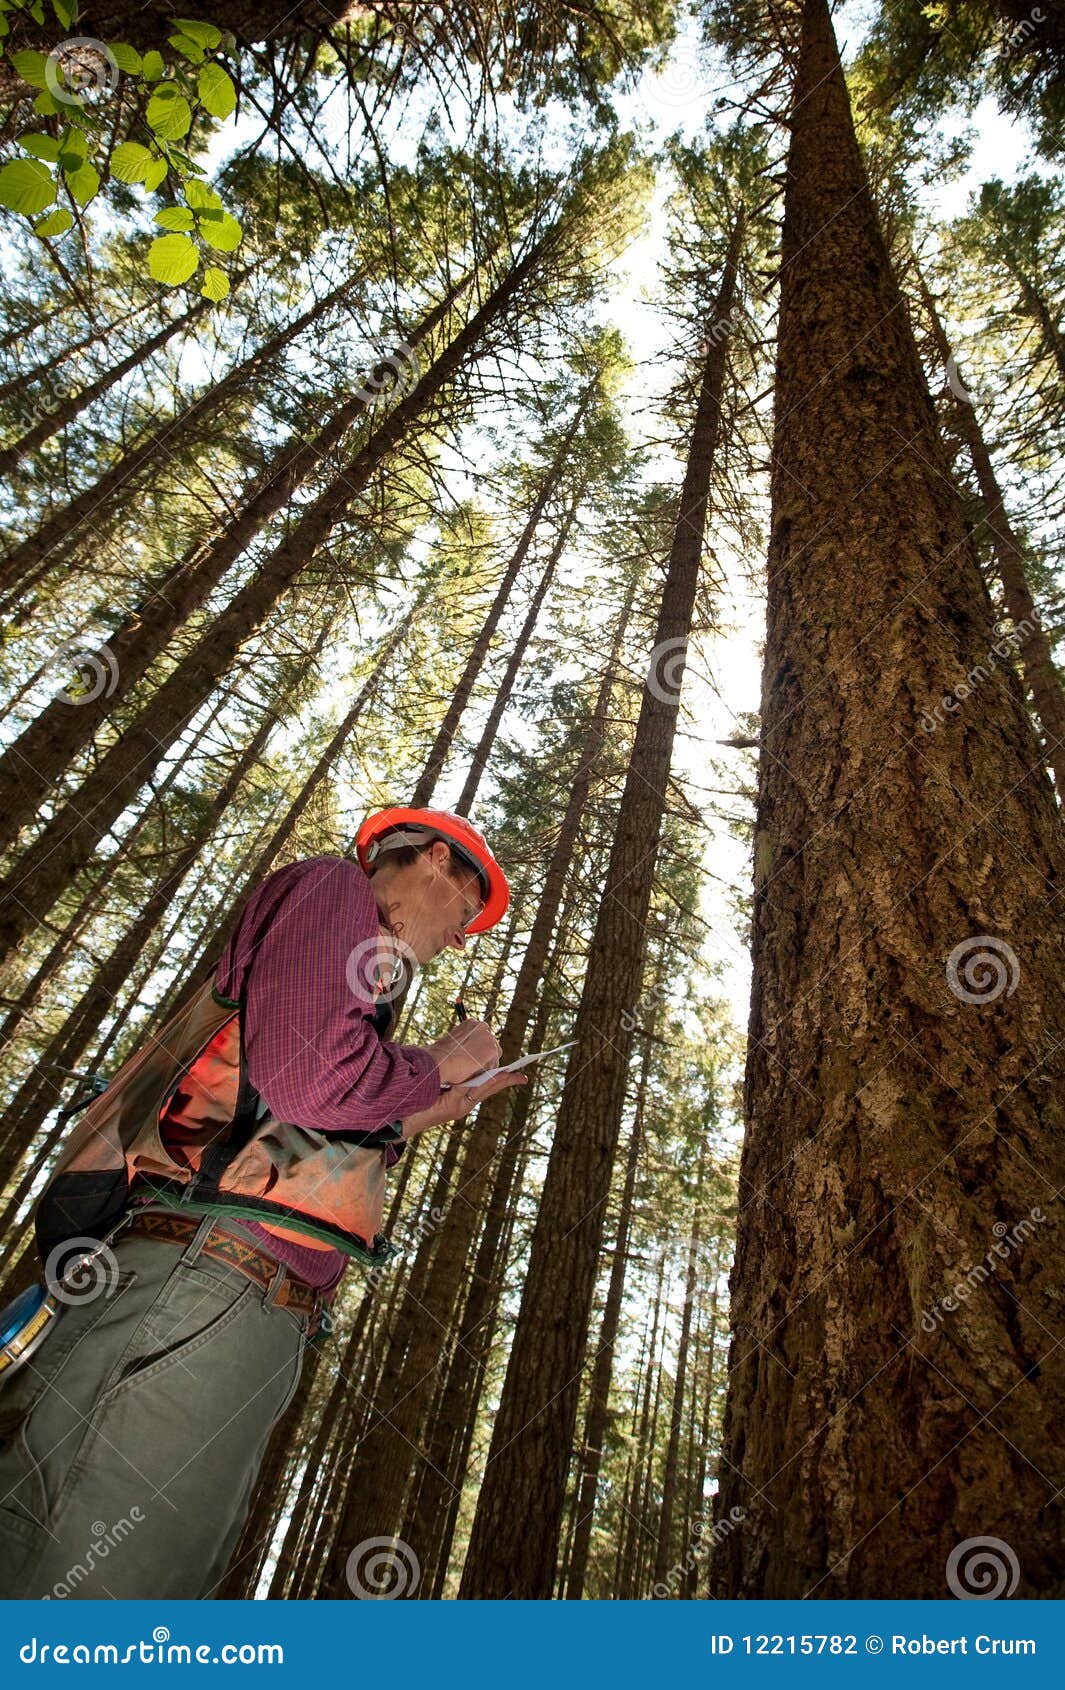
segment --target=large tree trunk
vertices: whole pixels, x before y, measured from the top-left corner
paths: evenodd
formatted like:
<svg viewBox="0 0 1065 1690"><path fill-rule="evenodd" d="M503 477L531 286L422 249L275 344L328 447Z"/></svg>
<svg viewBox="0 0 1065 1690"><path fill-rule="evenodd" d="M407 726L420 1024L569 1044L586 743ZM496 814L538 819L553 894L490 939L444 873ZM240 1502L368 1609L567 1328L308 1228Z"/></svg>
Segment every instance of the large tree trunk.
<svg viewBox="0 0 1065 1690"><path fill-rule="evenodd" d="M672 1565L670 1553L673 1537L673 1517L677 1493L680 1438L691 1332L693 1304L696 1292L701 1236L699 1205L706 1162L706 1138L700 1144L695 1193L696 1219L690 1236L685 1278L685 1294L670 1410L669 1430L663 1475L663 1488L653 1572L653 1596L660 1597L672 1593L672 1587L665 1582Z"/></svg>
<svg viewBox="0 0 1065 1690"><path fill-rule="evenodd" d="M94 732L146 673L179 627L198 609L266 523L289 503L296 492L310 480L373 403L373 392L367 382L309 439L288 440L249 489L237 515L211 543L194 548L147 595L98 651L89 646L78 663L103 679L76 705L60 693L26 728L0 759L0 847L13 841L80 750L91 742ZM439 327L468 281L468 277L428 312L412 338L417 347ZM365 449L372 458L373 436Z"/></svg>
<svg viewBox="0 0 1065 1690"><path fill-rule="evenodd" d="M551 1598L554 1583L556 1548L580 1393L580 1378L602 1239L605 1210L624 1102L632 1037L630 1012L641 996L646 926L674 738L684 657L695 603L726 364L727 336L712 332L732 311L742 229L736 222L708 335L699 396L655 640L615 837L572 1037L579 1042L577 1055L571 1058L534 1235L521 1307L463 1577L461 1596Z"/></svg>
<svg viewBox="0 0 1065 1690"><path fill-rule="evenodd" d="M574 1534L568 1561L565 1594L567 1600L583 1599L604 1441L609 1419L609 1398L628 1262L628 1245L637 1172L643 1136L643 1124L651 1060L651 1036L649 1031L644 1038L633 1128L629 1142L610 1277L596 1347L582 1442L578 1451L579 1477L576 1489Z"/></svg>
<svg viewBox="0 0 1065 1690"><path fill-rule="evenodd" d="M714 1595L735 1598L943 1598L964 1588L969 1539L1001 1539L1004 1585L1018 1566L1017 1596L1062 1595L1065 1375L1060 1296L1061 1187L1065 1181L1065 1017L1058 903L1065 868L1060 823L1015 673L992 667L940 732L921 732L921 716L985 658L995 638L990 603L940 447L909 321L878 229L825 0L806 0L791 125L783 243L760 781L754 855L754 965L737 1251L732 1277L735 1333L716 1524L742 1516L715 1552Z"/></svg>
<svg viewBox="0 0 1065 1690"><path fill-rule="evenodd" d="M18 941L45 914L132 798L169 743L209 695L242 644L321 549L335 524L340 521L381 465L468 361L480 351L490 330L513 304L526 280L535 274L554 232L549 229L487 295L479 308L426 368L411 390L393 407L342 471L314 500L156 693L71 799L57 813L8 878L0 924L0 964L6 963Z"/></svg>

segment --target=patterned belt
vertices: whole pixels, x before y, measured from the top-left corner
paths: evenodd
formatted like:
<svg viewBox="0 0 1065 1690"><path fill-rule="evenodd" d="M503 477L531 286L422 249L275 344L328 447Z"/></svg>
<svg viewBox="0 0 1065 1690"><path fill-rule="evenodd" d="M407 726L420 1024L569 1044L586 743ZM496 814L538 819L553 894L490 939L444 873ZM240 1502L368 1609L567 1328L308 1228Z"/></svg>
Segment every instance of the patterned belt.
<svg viewBox="0 0 1065 1690"><path fill-rule="evenodd" d="M320 1293L304 1281L291 1276L288 1268L262 1250L230 1233L213 1228L202 1246L202 1254L233 1267L267 1290L280 1268L285 1276L273 1300L275 1306L310 1316L307 1339L314 1337L321 1323L324 1304ZM196 1234L203 1216L189 1217L155 1211L140 1213L122 1229L121 1237L142 1236L184 1244Z"/></svg>

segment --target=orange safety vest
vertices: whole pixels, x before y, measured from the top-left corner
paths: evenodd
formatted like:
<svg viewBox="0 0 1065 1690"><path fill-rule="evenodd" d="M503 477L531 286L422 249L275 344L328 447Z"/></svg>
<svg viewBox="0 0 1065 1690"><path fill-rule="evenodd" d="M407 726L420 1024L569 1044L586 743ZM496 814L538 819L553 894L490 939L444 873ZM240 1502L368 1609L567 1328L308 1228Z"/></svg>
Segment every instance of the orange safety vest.
<svg viewBox="0 0 1065 1690"><path fill-rule="evenodd" d="M399 1252L379 1233L385 1193L386 1146L401 1137L400 1122L368 1132L321 1132L278 1120L250 1083L243 1054L242 1006L220 995L209 978L182 1009L123 1064L71 1133L36 1207L35 1231L42 1262L56 1246L72 1238L102 1238L121 1219L134 1195L154 1193L156 1201L193 1214L216 1213L261 1223L279 1235L308 1247L336 1248L369 1266L379 1266Z"/></svg>

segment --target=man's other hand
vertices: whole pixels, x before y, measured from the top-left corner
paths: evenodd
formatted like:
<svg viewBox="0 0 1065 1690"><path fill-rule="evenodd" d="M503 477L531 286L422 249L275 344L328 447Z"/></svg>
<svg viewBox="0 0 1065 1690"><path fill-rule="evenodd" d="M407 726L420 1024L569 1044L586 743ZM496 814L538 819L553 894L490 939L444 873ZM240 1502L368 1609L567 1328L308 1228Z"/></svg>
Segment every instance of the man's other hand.
<svg viewBox="0 0 1065 1690"><path fill-rule="evenodd" d="M501 1074L477 1087L457 1084L447 1091L442 1092L436 1103L425 1110L407 1115L403 1121L403 1138L407 1141L427 1129L463 1119L481 1102L510 1086L528 1084L528 1074L519 1072Z"/></svg>

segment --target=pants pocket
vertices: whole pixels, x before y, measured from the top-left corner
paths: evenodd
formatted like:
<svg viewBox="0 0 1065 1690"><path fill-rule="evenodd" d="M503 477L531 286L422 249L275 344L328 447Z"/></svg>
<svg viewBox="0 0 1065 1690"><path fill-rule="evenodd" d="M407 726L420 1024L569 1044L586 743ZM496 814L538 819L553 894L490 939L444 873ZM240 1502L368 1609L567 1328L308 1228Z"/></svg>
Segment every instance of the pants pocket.
<svg viewBox="0 0 1065 1690"><path fill-rule="evenodd" d="M145 1383L175 1368L187 1371L191 1387L195 1382L194 1360L198 1351L213 1343L238 1321L249 1302L263 1293L251 1279L216 1275L211 1264L178 1261L155 1303L151 1306L97 1400L101 1407L138 1384Z"/></svg>

